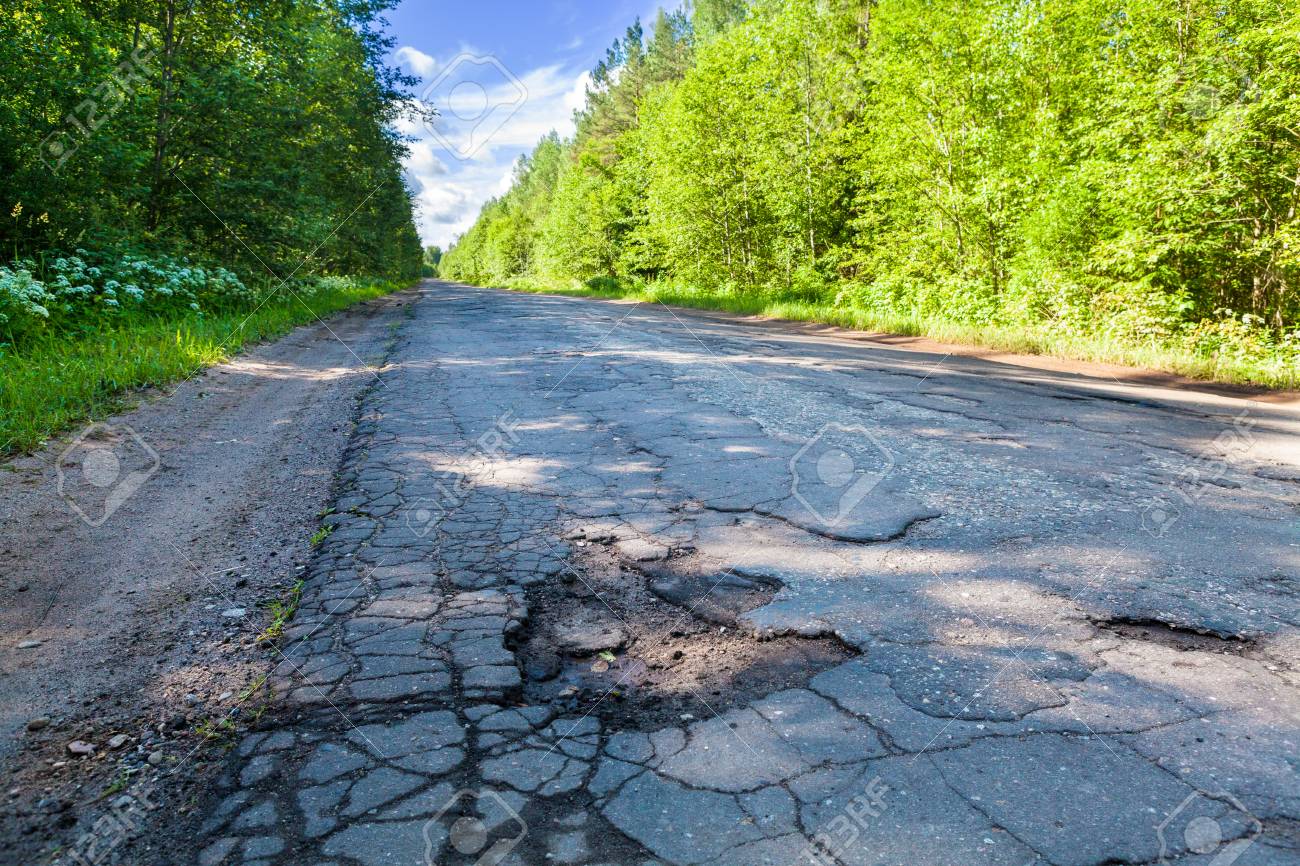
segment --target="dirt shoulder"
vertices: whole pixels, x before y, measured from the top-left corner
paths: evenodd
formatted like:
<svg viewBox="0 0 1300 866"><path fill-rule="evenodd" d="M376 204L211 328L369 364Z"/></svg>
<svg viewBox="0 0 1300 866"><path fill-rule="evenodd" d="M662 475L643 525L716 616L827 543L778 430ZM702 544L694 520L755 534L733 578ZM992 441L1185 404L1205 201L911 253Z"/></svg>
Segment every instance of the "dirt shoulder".
<svg viewBox="0 0 1300 866"><path fill-rule="evenodd" d="M76 434L0 468L0 757L4 778L0 836L22 862L43 862L52 848L72 833L83 813L146 777L186 778L203 723L258 711L257 687L269 664L257 637L275 617L271 601L290 599L355 421L359 397L378 381L369 365L382 364L392 332L415 293L408 291L364 304L199 374L170 392L150 394L136 410L109 419L83 439ZM92 754L73 754L68 745L78 741L94 748Z"/></svg>

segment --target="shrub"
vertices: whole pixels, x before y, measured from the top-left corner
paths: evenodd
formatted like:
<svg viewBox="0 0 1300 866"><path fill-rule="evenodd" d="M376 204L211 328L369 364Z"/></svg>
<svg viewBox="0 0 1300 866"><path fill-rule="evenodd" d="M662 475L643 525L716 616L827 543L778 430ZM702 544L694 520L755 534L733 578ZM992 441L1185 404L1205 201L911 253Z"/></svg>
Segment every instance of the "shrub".
<svg viewBox="0 0 1300 866"><path fill-rule="evenodd" d="M606 275L591 277L585 283L586 288L593 291L606 294L610 294L619 293L622 289L620 282L617 278Z"/></svg>
<svg viewBox="0 0 1300 866"><path fill-rule="evenodd" d="M9 341L44 325L50 316L49 308L56 300L43 283L35 279L27 268L11 269L0 265L0 332Z"/></svg>
<svg viewBox="0 0 1300 866"><path fill-rule="evenodd" d="M14 338L21 331L29 331L37 319L57 329L79 328L119 314L167 317L200 313L205 309L235 309L254 301L254 294L235 273L221 267L208 268L169 256L95 255L79 248L74 255L61 256L41 264L27 258L4 270L6 299L0 307L10 323L25 317L27 325L7 324L7 329Z"/></svg>
<svg viewBox="0 0 1300 866"><path fill-rule="evenodd" d="M325 275L304 281L305 294L309 295L321 292L332 292L345 291L356 287L358 283L356 279L347 276ZM295 287L296 291L303 295L303 291Z"/></svg>

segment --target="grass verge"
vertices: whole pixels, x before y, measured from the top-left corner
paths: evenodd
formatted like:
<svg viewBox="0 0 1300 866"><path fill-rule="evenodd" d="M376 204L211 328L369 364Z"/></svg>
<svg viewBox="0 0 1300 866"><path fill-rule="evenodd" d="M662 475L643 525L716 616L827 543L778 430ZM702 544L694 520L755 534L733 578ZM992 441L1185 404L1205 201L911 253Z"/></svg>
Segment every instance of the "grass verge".
<svg viewBox="0 0 1300 866"><path fill-rule="evenodd" d="M383 296L404 286L376 281L316 292L307 300L310 310L291 295L278 295L254 311L212 313L175 320L143 320L120 323L72 338L52 335L22 345L0 349L0 457L37 449L49 437L85 419L110 414L128 405L124 398L130 391L182 380L204 367L225 361L247 345L280 336L295 327L366 300Z"/></svg>
<svg viewBox="0 0 1300 866"><path fill-rule="evenodd" d="M793 321L822 323L855 330L926 338L942 342L984 347L1002 351L1118 365L1163 372L1206 381L1280 389L1300 389L1300 369L1286 357L1246 358L1231 356L1207 356L1157 342L1137 344L1097 335L1066 335L1027 326L994 326L959 323L939 318L898 314L884 314L860 309L836 307L824 302L792 301L745 295L728 295L655 285L602 288L568 284L515 283L504 287L516 291L642 301Z"/></svg>

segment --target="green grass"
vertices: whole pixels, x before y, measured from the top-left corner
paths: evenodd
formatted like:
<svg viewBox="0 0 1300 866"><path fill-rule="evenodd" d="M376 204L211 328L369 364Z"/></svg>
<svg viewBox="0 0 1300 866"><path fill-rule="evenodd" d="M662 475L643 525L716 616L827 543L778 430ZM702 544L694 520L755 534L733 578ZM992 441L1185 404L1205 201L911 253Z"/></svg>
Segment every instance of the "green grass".
<svg viewBox="0 0 1300 866"><path fill-rule="evenodd" d="M52 436L80 422L116 412L130 405L129 393L151 386L159 386L185 379L203 367L225 361L247 345L277 337L298 326L363 301L387 294L402 286L383 282L372 282L341 289L317 292L307 299L310 310L288 293L281 293L255 311L203 314L172 321L146 320L119 323L75 338L53 335L0 349L0 456L32 451Z"/></svg>
<svg viewBox="0 0 1300 866"><path fill-rule="evenodd" d="M285 628L295 615L301 600L302 592L305 584L303 580L297 580L285 594L283 598L273 599L266 603L265 607L271 619L265 630L257 638L257 643L278 641L282 635Z"/></svg>
<svg viewBox="0 0 1300 866"><path fill-rule="evenodd" d="M1141 344L1098 335L1066 335L1026 326L991 326L956 322L935 317L880 313L861 309L837 307L825 302L779 300L755 295L730 295L656 284L603 289L574 284L550 284L515 282L506 287L515 291L633 300L787 320L827 324L860 331L929 338L936 341L984 347L1000 351L1127 366L1171 373L1199 380L1276 389L1300 389L1300 370L1292 359L1280 355L1260 358L1201 355L1176 346L1158 343Z"/></svg>

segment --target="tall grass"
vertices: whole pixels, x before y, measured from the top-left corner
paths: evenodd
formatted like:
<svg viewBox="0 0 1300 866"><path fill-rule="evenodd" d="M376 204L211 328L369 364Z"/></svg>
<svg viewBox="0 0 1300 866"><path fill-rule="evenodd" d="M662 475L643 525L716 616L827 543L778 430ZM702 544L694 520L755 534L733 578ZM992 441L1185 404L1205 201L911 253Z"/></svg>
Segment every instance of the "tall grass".
<svg viewBox="0 0 1300 866"><path fill-rule="evenodd" d="M281 335L297 326L362 301L377 298L400 288L397 284L374 281L322 289L308 298L309 310L291 295L282 292L257 309L195 315L176 320L141 319L105 325L75 337L49 335L0 349L0 456L35 450L49 437L85 419L102 416L123 408L130 391L182 380L203 367L227 360L246 345Z"/></svg>
<svg viewBox="0 0 1300 866"><path fill-rule="evenodd" d="M517 279L505 287L517 291L634 300L794 321L821 323L861 331L924 337L942 342L984 347L1013 353L1043 355L1090 362L1114 364L1171 373L1193 379L1277 389L1300 389L1300 370L1288 354L1248 358L1227 355L1209 356L1163 342L1137 343L1102 335L1063 334L1027 325L992 325L963 323L930 316L880 312L836 305L823 301L788 300L752 294L731 294L691 288L671 283L623 284L610 279L587 282L547 283Z"/></svg>

